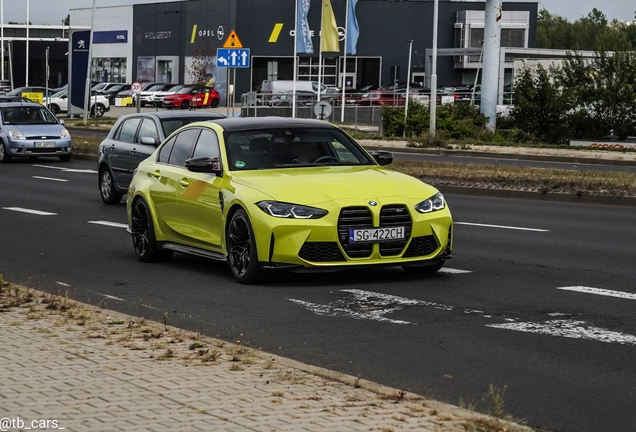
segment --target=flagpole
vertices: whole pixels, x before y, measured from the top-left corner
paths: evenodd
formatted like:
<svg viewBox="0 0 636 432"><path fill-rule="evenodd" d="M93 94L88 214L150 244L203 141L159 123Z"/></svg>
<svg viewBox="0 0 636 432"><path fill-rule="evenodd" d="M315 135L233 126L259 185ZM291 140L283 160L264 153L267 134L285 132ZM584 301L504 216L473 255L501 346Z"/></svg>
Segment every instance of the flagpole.
<svg viewBox="0 0 636 432"><path fill-rule="evenodd" d="M347 60L347 55L348 29L349 0L346 1L345 26L344 54L343 60L344 64L343 66L342 79L342 84L341 117L341 123L344 123L345 113L345 92L346 82Z"/></svg>
<svg viewBox="0 0 636 432"><path fill-rule="evenodd" d="M292 103L292 118L296 118L296 92L297 70L297 47L298 25L298 2L301 0L295 0L295 10L294 45L294 63L293 80Z"/></svg>
<svg viewBox="0 0 636 432"><path fill-rule="evenodd" d="M319 63L318 90L317 101L320 101L321 95L322 73L322 58L323 42L322 25L324 18L324 4L321 0L321 27L319 35L320 35L319 54Z"/></svg>

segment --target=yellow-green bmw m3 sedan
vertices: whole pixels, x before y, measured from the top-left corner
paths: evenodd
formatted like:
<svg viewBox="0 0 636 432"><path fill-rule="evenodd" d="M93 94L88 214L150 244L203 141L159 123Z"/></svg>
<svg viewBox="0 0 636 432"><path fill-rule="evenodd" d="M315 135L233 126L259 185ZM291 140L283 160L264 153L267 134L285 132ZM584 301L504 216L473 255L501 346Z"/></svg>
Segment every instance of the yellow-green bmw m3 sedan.
<svg viewBox="0 0 636 432"><path fill-rule="evenodd" d="M453 237L451 213L443 196L437 189L415 178L383 167L393 161L391 152L379 151L369 153L339 128L323 121L272 117L258 118L229 118L189 124L170 135L151 156L140 164L128 189L127 202L128 222L135 254L143 262L169 260L176 251L227 261L235 278L242 283L258 283L270 268L296 271L344 269L353 266L401 266L407 272L430 273L438 271L451 256Z"/></svg>

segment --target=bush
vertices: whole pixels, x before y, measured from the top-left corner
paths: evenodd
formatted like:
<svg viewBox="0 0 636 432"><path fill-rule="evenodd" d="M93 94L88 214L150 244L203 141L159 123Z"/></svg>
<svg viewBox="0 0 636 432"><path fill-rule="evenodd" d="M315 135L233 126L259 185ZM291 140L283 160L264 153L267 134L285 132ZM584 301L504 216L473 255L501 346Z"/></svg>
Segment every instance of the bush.
<svg viewBox="0 0 636 432"><path fill-rule="evenodd" d="M477 138L484 134L487 118L479 112L479 108L466 103L440 105L436 110L436 134L443 134L444 139L456 139ZM382 106L383 129L386 136L406 136L412 138L420 138L429 134L430 126L430 111L428 106L415 102L409 105L406 123L404 119L404 108Z"/></svg>

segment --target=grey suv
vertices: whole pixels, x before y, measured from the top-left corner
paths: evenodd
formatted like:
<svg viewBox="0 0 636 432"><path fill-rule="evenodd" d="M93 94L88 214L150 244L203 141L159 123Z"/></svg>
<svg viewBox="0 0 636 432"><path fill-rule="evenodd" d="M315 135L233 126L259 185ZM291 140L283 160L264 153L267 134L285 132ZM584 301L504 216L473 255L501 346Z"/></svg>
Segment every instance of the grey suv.
<svg viewBox="0 0 636 432"><path fill-rule="evenodd" d="M125 115L120 117L100 145L98 151L98 185L102 199L107 204L118 204L121 200L122 196L126 193L134 172L140 162L149 157L163 140L180 127L193 122L223 118L223 114L185 111L170 112L157 111L151 112Z"/></svg>

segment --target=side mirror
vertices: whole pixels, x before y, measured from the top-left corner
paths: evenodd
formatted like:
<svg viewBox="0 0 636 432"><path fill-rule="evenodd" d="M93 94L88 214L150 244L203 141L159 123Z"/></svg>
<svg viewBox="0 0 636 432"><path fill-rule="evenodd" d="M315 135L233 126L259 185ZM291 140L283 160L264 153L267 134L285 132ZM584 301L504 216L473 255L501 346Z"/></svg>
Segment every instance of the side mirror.
<svg viewBox="0 0 636 432"><path fill-rule="evenodd" d="M59 122L60 125L64 125L65 123L66 122L62 119L60 119Z"/></svg>
<svg viewBox="0 0 636 432"><path fill-rule="evenodd" d="M376 150L378 151L373 151L371 154L377 163L382 166L385 165L391 164L393 161L393 156L392 152L387 151L383 150Z"/></svg>
<svg viewBox="0 0 636 432"><path fill-rule="evenodd" d="M218 177L222 177L222 167L219 156L210 157L195 158L187 159L185 163L186 169L193 172L208 173L216 175Z"/></svg>
<svg viewBox="0 0 636 432"><path fill-rule="evenodd" d="M142 136L140 139L140 143L145 145L158 146L158 144L161 144L155 138L146 136Z"/></svg>

